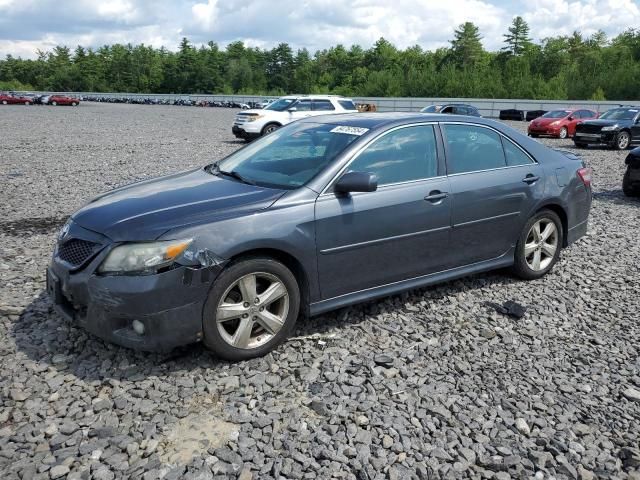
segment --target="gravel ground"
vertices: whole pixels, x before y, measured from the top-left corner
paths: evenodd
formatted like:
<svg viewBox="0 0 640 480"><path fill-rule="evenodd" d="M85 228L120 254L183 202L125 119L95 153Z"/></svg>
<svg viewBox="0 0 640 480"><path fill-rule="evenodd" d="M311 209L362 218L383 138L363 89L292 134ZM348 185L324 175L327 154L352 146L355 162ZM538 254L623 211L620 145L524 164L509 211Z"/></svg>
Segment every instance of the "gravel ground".
<svg viewBox="0 0 640 480"><path fill-rule="evenodd" d="M299 323L293 339L265 358L234 364L218 361L199 345L163 355L137 353L102 342L56 316L44 294L44 273L58 228L73 211L97 193L131 181L201 165L241 146L229 133L234 110L178 107L84 104L79 107L3 107L0 111L0 199L4 205L0 226L0 478L6 479L221 478L261 479L558 478L640 478L640 371L638 315L640 311L640 203L622 197L623 153L594 149L582 152L595 173L595 197L588 236L564 252L552 274L539 281L521 282L502 272L484 274L352 307ZM509 318L484 304L514 300L528 307L524 319ZM542 140L552 145L573 148L570 141Z"/></svg>

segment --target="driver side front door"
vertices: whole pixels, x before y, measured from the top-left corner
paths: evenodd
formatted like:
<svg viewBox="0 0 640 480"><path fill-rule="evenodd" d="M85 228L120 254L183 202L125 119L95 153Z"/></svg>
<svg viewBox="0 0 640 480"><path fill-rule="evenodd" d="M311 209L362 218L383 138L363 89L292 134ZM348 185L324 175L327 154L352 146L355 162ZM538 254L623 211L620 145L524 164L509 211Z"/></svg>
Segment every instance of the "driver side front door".
<svg viewBox="0 0 640 480"><path fill-rule="evenodd" d="M386 133L371 143L353 159L345 171L355 171L375 174L378 178L378 190L371 192L337 194L330 190L319 196L316 202L316 236L318 267L322 299L324 300L444 270L448 267L451 258L450 239L451 208L448 179L444 175L444 168L433 125L423 124L399 128Z"/></svg>

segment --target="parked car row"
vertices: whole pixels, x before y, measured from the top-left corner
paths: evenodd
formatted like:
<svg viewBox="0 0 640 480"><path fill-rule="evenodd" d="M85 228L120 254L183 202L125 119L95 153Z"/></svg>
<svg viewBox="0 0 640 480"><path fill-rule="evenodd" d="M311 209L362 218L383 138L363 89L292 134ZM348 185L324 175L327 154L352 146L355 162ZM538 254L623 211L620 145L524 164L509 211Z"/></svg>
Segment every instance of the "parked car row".
<svg viewBox="0 0 640 480"><path fill-rule="evenodd" d="M80 104L80 98L61 95L48 95L20 94L22 95L7 93L2 93L0 96L0 104L5 105L13 104L32 105L32 104L39 105L53 105L51 106L65 105L76 106Z"/></svg>
<svg viewBox="0 0 640 480"><path fill-rule="evenodd" d="M260 105L268 105L269 100L258 102L250 102L244 103L232 101L220 101L198 100L193 100L189 98L175 99L162 99L151 97L143 97L137 96L133 97L127 96L101 96L84 96L85 101L105 103L121 103L143 105L164 105L187 106L212 107L245 109L258 108L264 108Z"/></svg>

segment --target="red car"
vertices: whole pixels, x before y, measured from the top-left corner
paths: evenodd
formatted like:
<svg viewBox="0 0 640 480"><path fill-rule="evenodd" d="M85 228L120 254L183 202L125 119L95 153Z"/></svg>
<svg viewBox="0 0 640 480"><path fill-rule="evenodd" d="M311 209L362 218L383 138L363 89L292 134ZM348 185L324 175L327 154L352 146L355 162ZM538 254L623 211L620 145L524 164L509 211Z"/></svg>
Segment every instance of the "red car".
<svg viewBox="0 0 640 480"><path fill-rule="evenodd" d="M598 118L598 113L591 110L583 109L579 110L553 110L534 120L528 125L528 134L534 138L542 135L546 135L563 139L574 136L577 124L584 120L593 119Z"/></svg>
<svg viewBox="0 0 640 480"><path fill-rule="evenodd" d="M60 105L66 105L77 106L80 102L80 100L76 98L60 95L53 95L49 97L48 104L53 106Z"/></svg>
<svg viewBox="0 0 640 480"><path fill-rule="evenodd" d="M27 97L17 96L5 94L0 94L0 104L4 105L11 104L19 104L30 105L33 101Z"/></svg>

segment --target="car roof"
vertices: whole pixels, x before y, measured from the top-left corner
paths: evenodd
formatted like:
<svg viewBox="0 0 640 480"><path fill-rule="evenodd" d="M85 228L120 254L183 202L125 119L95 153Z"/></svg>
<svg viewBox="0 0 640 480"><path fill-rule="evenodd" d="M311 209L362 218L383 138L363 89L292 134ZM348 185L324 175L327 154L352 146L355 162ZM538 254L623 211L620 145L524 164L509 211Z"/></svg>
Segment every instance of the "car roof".
<svg viewBox="0 0 640 480"><path fill-rule="evenodd" d="M459 115L422 113L418 112L377 112L375 113L352 113L325 115L304 118L297 122L329 124L344 126L362 127L372 130L374 129L406 124L424 122L464 122L467 117L469 123L478 123L492 126L501 125L500 123L478 117Z"/></svg>
<svg viewBox="0 0 640 480"><path fill-rule="evenodd" d="M308 98L317 99L332 99L351 100L349 98L337 95L325 95L321 94L315 95L303 94L305 95L289 95L281 97L279 98L296 99Z"/></svg>

